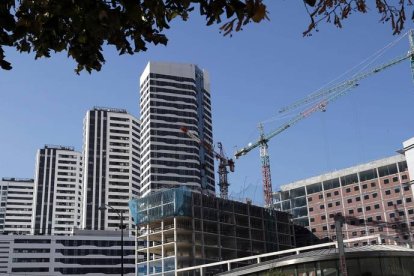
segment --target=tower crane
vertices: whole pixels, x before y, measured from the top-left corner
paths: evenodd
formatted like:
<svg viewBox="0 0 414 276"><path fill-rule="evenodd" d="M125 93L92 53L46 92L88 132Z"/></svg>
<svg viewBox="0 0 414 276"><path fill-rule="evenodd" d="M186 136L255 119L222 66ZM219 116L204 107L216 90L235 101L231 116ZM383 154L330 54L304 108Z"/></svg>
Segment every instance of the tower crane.
<svg viewBox="0 0 414 276"><path fill-rule="evenodd" d="M219 178L220 197L228 200L228 190L229 184L227 176L229 172L227 169L227 166L231 172L234 172L235 165L233 160L226 157L223 147L221 142L218 143L219 152L216 152L211 144L204 140L202 140L193 132L192 132L185 127L181 127L180 130L193 140L202 146L208 151L213 153L214 156L219 162L218 170Z"/></svg>
<svg viewBox="0 0 414 276"><path fill-rule="evenodd" d="M291 110L300 106L317 100L318 102L309 108L301 112L284 124L269 133L265 134L262 125L259 126L260 132L259 138L255 143L250 143L245 147L235 152L235 158L237 159L246 154L255 148L260 147L260 154L262 165L262 173L265 205L269 207L272 202L272 188L270 170L270 160L268 152L268 144L269 140L278 135L307 117L318 111L326 111L327 105L340 97L345 95L353 88L359 86L359 82L364 79L369 77L404 61L410 58L411 69L414 77L414 30L408 31L409 37L410 50L404 55L394 59L373 69L357 74L352 78L321 90L282 109L281 112L285 112Z"/></svg>

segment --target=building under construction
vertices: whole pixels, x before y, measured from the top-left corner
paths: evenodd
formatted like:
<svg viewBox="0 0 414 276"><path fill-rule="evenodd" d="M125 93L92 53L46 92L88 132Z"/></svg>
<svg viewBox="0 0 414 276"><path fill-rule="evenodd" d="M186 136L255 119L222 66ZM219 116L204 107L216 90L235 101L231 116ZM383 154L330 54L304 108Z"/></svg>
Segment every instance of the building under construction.
<svg viewBox="0 0 414 276"><path fill-rule="evenodd" d="M215 197L194 192L182 187L158 192L139 199L134 199L130 201L131 212L138 229L137 234L137 275L175 275L177 269L219 261L245 257L264 253L293 248L295 244L293 225L288 214L283 212L271 210L249 204ZM204 271L208 274L221 272L216 269L212 271Z"/></svg>

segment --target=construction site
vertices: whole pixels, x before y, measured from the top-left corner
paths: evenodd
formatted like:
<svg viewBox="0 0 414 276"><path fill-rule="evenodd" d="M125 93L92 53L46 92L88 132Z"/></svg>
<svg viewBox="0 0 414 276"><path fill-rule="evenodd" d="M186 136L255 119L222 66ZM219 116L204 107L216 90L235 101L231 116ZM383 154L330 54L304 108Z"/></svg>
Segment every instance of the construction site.
<svg viewBox="0 0 414 276"><path fill-rule="evenodd" d="M184 188L177 188L152 194L144 198L131 200L130 205L137 226L140 230L137 236L137 275L175 275L177 269L221 261L251 256L259 254L294 248L295 244L293 224L288 213L267 209L249 204L200 194ZM205 273L214 274L220 272L220 268L215 268Z"/></svg>
<svg viewBox="0 0 414 276"><path fill-rule="evenodd" d="M225 155L222 143L217 143L219 151L215 151L211 139L207 140L197 133L196 128L180 127L181 132L190 143L195 143L200 151L207 152L218 161L219 194L217 197L203 188L195 189L173 185L153 192L144 197L130 201L130 207L137 230L137 275L212 275L233 269L266 261L266 256L275 252L300 252L289 250L306 245L308 234L312 241L314 236L323 240L338 249L340 262L335 266L346 276L346 263L343 237L348 247L373 244L408 244L414 239L408 226L414 226L408 216L414 214L412 202L413 191L412 170L413 165L411 146L405 146L400 154L407 154L407 160L402 156L393 157L392 162L376 165L365 165L351 172L345 170L334 177L320 177L316 180L306 181L300 185L292 184L292 191L300 190L301 194L292 193L282 198L286 191L273 193L268 146L269 141L303 120L320 111L325 112L330 104L358 87L361 81L405 61L410 60L411 70L414 71L414 31L404 34L409 38L410 51L390 61L367 70L365 66L351 77L331 86L323 88L298 101L281 109L280 113L299 111L283 124L266 134L263 125L259 123L259 139L236 151L234 158L238 159L257 148L260 152L264 206L260 207L252 204L250 200L243 202L230 200L228 174L235 171L234 161ZM394 183L392 187L395 195L391 195L390 181ZM200 160L200 168L206 168L205 164ZM391 229L383 232L383 227ZM389 208L384 208L385 202ZM344 231L343 224L347 224ZM311 190L315 186L317 190ZM378 58L379 54L372 59Z"/></svg>

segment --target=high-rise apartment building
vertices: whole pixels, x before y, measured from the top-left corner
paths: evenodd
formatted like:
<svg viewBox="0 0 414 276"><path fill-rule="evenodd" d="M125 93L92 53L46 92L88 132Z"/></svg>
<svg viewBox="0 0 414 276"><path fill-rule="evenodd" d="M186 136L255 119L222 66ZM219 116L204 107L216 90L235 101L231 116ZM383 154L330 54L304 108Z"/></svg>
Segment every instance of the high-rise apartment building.
<svg viewBox="0 0 414 276"><path fill-rule="evenodd" d="M184 64L149 62L140 78L141 141L141 195L145 196L157 190L185 186L195 191L211 194L215 194L214 169L214 162L213 155L202 146L185 135L179 128L184 127L195 134L203 141L212 144L212 125L209 76L207 72L192 64Z"/></svg>
<svg viewBox="0 0 414 276"><path fill-rule="evenodd" d="M112 230L119 229L120 221L119 213L123 212L124 220L129 230L133 228L132 220L129 215L128 202L131 198L139 196L140 182L140 158L139 145L140 125L138 120L123 109L105 108L96 107L88 111L84 120L84 146L83 150L84 162L84 169L83 218L82 225L84 229L95 230Z"/></svg>
<svg viewBox="0 0 414 276"><path fill-rule="evenodd" d="M45 235L49 234L56 235L69 235L74 228L79 228L81 220L82 198L82 157L80 152L76 152L73 147L47 145L43 148L38 150L36 161L35 179L33 205L33 210L32 233Z"/></svg>
<svg viewBox="0 0 414 276"><path fill-rule="evenodd" d="M5 234L30 234L32 225L32 217L33 195L34 181L33 179L13 178L3 178L0 182L0 191L1 195L0 202L0 233Z"/></svg>
<svg viewBox="0 0 414 276"><path fill-rule="evenodd" d="M413 181L414 175L410 174L414 168L414 138L404 142L404 154L397 155L306 179L281 186L281 191L274 194L274 206L277 210L288 211L293 215L293 222L305 226L320 238L336 239L334 219L336 214L340 213L345 219L345 224L343 228L345 238L348 239L375 234L382 234L393 237L402 242L414 243L414 198Z"/></svg>

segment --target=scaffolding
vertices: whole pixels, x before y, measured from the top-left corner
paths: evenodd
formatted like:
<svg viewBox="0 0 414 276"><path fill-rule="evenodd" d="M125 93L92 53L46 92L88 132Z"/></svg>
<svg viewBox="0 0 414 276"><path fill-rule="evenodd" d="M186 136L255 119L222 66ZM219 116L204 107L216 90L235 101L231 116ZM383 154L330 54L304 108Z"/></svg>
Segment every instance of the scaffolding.
<svg viewBox="0 0 414 276"><path fill-rule="evenodd" d="M144 198L130 200L130 206L134 221L137 225L137 275L178 275L176 271L183 268L215 262L293 248L294 244L294 231L289 214L253 205L200 194L189 190L183 187L154 193ZM214 268L214 270L206 271L206 275L218 273L221 269Z"/></svg>

